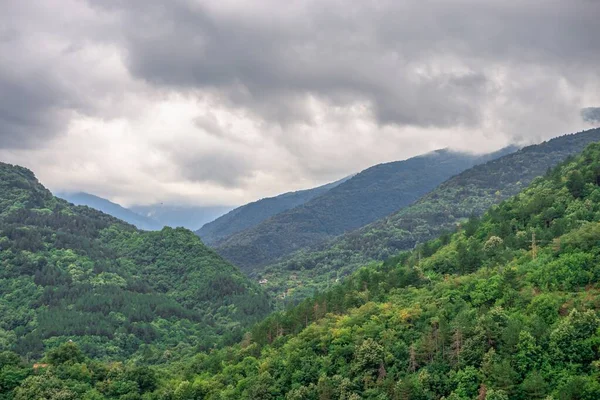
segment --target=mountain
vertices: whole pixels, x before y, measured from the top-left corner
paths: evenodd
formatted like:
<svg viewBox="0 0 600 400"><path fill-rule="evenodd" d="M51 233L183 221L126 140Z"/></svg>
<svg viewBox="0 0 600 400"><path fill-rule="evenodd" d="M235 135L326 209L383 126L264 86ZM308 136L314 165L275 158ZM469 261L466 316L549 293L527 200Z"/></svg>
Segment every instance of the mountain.
<svg viewBox="0 0 600 400"><path fill-rule="evenodd" d="M270 311L271 303L262 290L208 247L192 232L182 228L147 232L89 207L73 205L54 196L38 182L32 172L24 168L0 162L0 350L10 349L29 357L38 357L44 349L53 348L69 340L77 342L87 355L97 358L115 360L133 357L148 362L166 360L170 349L176 347L180 350L210 348L215 345L240 338L246 326L257 321Z"/></svg>
<svg viewBox="0 0 600 400"><path fill-rule="evenodd" d="M139 229L146 230L160 230L164 225L154 219L141 215L108 200L94 195L82 192L75 193L60 193L56 196L76 205L81 205L90 207L115 217L135 226Z"/></svg>
<svg viewBox="0 0 600 400"><path fill-rule="evenodd" d="M448 178L472 166L514 151L517 148L511 147L492 154L481 156L445 150L441 150L402 161L380 164L363 171L321 195L299 206L275 215L256 226L233 235L216 246L217 252L230 261L244 270L249 271L268 264L298 249L311 246L374 221L413 202Z"/></svg>
<svg viewBox="0 0 600 400"><path fill-rule="evenodd" d="M255 226L273 216L282 212L301 205L326 192L351 178L350 176L332 183L311 189L285 193L278 196L262 199L237 208L211 222L204 225L201 229L196 232L206 244L213 246L224 239L236 233Z"/></svg>
<svg viewBox="0 0 600 400"><path fill-rule="evenodd" d="M456 232L424 243L385 262L360 269L334 288L307 300L285 312L275 313L254 327L239 344L188 357L170 365L148 368L132 363L101 364L84 356L76 344L67 343L45 355L46 366L35 371L10 352L0 356L0 380L16 398L77 399L141 398L154 399L446 399L450 400L567 399L600 399L600 301L600 144L592 144L580 155L551 170L515 196L489 209L481 219L473 218Z"/></svg>
<svg viewBox="0 0 600 400"><path fill-rule="evenodd" d="M129 208L123 207L106 199L90 194L82 192L76 193L59 193L57 196L66 200L76 205L84 205L106 213L133 225L142 230L160 230L165 226L174 227L184 227L188 229L196 229L222 215L231 209L229 206L179 206L158 204L143 206L135 205Z"/></svg>
<svg viewBox="0 0 600 400"><path fill-rule="evenodd" d="M322 289L361 266L374 261L382 260L402 250L412 249L417 243L422 243L443 233L455 230L457 225L473 215L480 215L491 206L519 192L537 177L567 158L582 151L589 144L600 140L600 128L558 137L543 143L526 147L516 152L474 167L451 178L410 206L354 231L341 236L319 247L303 249L255 274L261 278L267 279L269 288L276 293L295 294L287 299L307 297L317 289Z"/></svg>
<svg viewBox="0 0 600 400"><path fill-rule="evenodd" d="M232 207L226 206L180 206L160 204L142 206L138 205L130 207L131 210L146 217L156 220L161 224L165 226L176 227L184 227L191 230L196 230L209 222L214 220L231 210Z"/></svg>

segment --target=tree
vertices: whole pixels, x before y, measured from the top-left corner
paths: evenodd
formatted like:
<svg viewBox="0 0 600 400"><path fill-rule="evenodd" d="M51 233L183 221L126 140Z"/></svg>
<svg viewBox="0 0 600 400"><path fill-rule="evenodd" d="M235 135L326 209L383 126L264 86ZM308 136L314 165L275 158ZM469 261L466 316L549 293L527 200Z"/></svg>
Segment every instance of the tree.
<svg viewBox="0 0 600 400"><path fill-rule="evenodd" d="M37 376L32 376L28 378L22 383L20 387L16 388L14 392L14 400L30 400L34 399L55 400L76 400L80 398L79 394L68 387L64 381L51 374L44 374Z"/></svg>
<svg viewBox="0 0 600 400"><path fill-rule="evenodd" d="M596 351L598 340L597 332L599 325L599 320L594 311L589 310L584 312L573 309L566 318L560 321L558 325L550 334L550 351L555 361L559 362L584 363L588 363L596 358Z"/></svg>
<svg viewBox="0 0 600 400"><path fill-rule="evenodd" d="M583 176L579 170L575 170L568 173L566 185L570 193L576 198L580 198L584 196L585 182Z"/></svg>
<svg viewBox="0 0 600 400"><path fill-rule="evenodd" d="M83 354L77 345L73 342L69 341L70 342L65 343L57 348L52 350L48 352L46 358L50 364L55 365L67 363L78 363L83 362L85 358Z"/></svg>
<svg viewBox="0 0 600 400"><path fill-rule="evenodd" d="M515 366L516 370L523 378L530 372L538 369L541 365L542 350L540 346L535 343L535 340L531 334L527 331L524 330L519 333L519 340L517 346L517 353L515 356Z"/></svg>

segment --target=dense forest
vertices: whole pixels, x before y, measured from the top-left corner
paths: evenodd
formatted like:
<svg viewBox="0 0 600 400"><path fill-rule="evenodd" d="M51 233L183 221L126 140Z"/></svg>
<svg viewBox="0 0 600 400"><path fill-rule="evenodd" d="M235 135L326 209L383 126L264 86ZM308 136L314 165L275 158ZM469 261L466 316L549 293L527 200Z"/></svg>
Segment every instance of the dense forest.
<svg viewBox="0 0 600 400"><path fill-rule="evenodd" d="M244 205L233 210L211 222L206 224L196 232L206 244L213 246L217 244L224 239L236 233L253 227L275 215L301 205L326 192L349 179L349 177L324 185L315 188L286 193L274 197L266 198Z"/></svg>
<svg viewBox="0 0 600 400"><path fill-rule="evenodd" d="M361 172L334 188L304 204L278 214L256 226L233 235L218 244L215 249L225 258L247 272L255 270L301 248L316 245L326 240L370 223L412 203L450 177L473 166L515 151L516 147L509 147L494 153L482 156L445 150L441 150L406 160L376 165Z"/></svg>
<svg viewBox="0 0 600 400"><path fill-rule="evenodd" d="M341 284L284 312L274 314L258 324L236 345L195 355L159 368L132 363L103 364L85 357L76 343L67 343L48 352L34 370L13 353L5 352L0 355L0 384L9 399L242 399L466 399L490 400L529 399L591 400L600 398L600 304L598 295L600 279L600 144L591 144L581 155L571 158L532 182L529 188L491 208L480 218L469 218L456 232L419 244L413 251L403 252L378 265L359 269Z"/></svg>
<svg viewBox="0 0 600 400"><path fill-rule="evenodd" d="M158 363L183 354L238 340L246 327L264 317L271 310L271 302L261 289L202 243L194 233L182 228L150 232L143 232L119 220L87 207L75 206L54 196L38 182L32 172L24 168L0 163L0 351L10 350L28 359L37 359L45 351L73 339L88 356L98 359L123 360L129 358L140 359L147 363Z"/></svg>
<svg viewBox="0 0 600 400"><path fill-rule="evenodd" d="M370 262L383 260L399 251L412 249L415 245L456 229L456 225L472 216L480 215L493 205L519 192L533 180L569 156L579 153L589 144L600 140L600 128L563 136L543 143L526 147L516 152L480 165L475 166L448 180L413 204L364 227L341 236L321 246L303 249L272 265L255 272L252 276L268 280L268 289L286 302L293 302L313 294L315 290L323 290L361 266Z"/></svg>

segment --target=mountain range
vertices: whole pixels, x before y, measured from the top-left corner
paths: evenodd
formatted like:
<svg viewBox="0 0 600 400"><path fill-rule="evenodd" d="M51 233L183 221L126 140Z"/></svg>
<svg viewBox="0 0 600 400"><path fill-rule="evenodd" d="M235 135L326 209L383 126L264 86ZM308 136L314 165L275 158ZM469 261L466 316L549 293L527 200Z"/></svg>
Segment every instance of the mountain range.
<svg viewBox="0 0 600 400"><path fill-rule="evenodd" d="M215 246L216 251L225 258L246 271L256 270L302 248L312 246L372 222L412 203L450 177L473 166L515 151L517 148L512 146L488 155L478 155L458 152L445 149L406 160L380 164L367 169L301 205L275 215L252 227L234 234L218 242Z"/></svg>
<svg viewBox="0 0 600 400"><path fill-rule="evenodd" d="M211 221L229 211L232 208L228 206L182 206L166 204L142 205L134 205L128 208L122 206L104 198L91 194L83 192L70 193L66 192L64 193L58 193L57 196L77 205L87 206L113 216L133 225L142 230L159 230L166 226L173 227L183 227L194 230Z"/></svg>
<svg viewBox="0 0 600 400"><path fill-rule="evenodd" d="M285 211L299 206L319 196L350 179L351 176L334 182L311 189L285 193L274 197L266 198L241 206L214 220L206 224L196 232L206 244L213 246L218 244L222 240L236 233L253 227L275 215Z"/></svg>
<svg viewBox="0 0 600 400"><path fill-rule="evenodd" d="M363 227L340 236L318 246L303 249L278 262L250 274L269 281L269 286L273 292L290 294L297 292L292 298L302 298L318 289L322 290L332 283L363 265L385 259L396 254L400 251L412 249L416 244L425 242L445 232L451 232L470 217L480 215L495 204L518 193L536 178L560 162L580 152L589 144L600 141L600 128L562 136L536 145L532 145L483 164L477 165L449 179L411 205Z"/></svg>
<svg viewBox="0 0 600 400"><path fill-rule="evenodd" d="M580 155L554 168L513 197L488 210L481 219L475 218L455 232L424 243L379 265L362 268L343 283L284 312L274 314L253 328L250 340L189 362L185 377L194 383L189 392L207 398L256 399L265 398L308 399L475 399L496 400L519 399L600 399L599 372L595 366L600 358L600 306L597 299L600 283L600 144L592 144ZM179 384L172 382L171 391Z"/></svg>
<svg viewBox="0 0 600 400"><path fill-rule="evenodd" d="M191 230L197 230L207 223L221 216L231 210L231 206L191 206L164 204L143 205L136 205L129 207L132 211L142 216L156 220L164 226L177 227L184 227Z"/></svg>
<svg viewBox="0 0 600 400"><path fill-rule="evenodd" d="M0 163L0 347L0 378L0 395L8 399L337 399L472 399L495 400L522 399L600 399L600 303L600 144L594 142L600 130L592 130L527 148L461 173L407 208L387 219L410 249L353 271L345 280L279 312L269 314L271 304L262 290L203 244L194 233L182 228L147 233L96 210L72 205L51 195L27 169ZM392 245L377 239L373 249ZM578 146L586 147L581 154L571 153ZM547 165L562 158L560 165Z"/></svg>
<svg viewBox="0 0 600 400"><path fill-rule="evenodd" d="M144 216L101 197L83 192L78 192L74 193L58 193L56 196L76 205L86 206L103 212L135 226L139 229L146 230L161 230L165 225L161 224L158 220Z"/></svg>

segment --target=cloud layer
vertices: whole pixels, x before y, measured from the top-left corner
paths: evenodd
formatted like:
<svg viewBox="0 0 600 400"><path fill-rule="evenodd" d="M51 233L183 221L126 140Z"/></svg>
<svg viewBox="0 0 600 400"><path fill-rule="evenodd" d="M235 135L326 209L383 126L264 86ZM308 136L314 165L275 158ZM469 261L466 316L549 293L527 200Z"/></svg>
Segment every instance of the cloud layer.
<svg viewBox="0 0 600 400"><path fill-rule="evenodd" d="M598 124L600 99L600 23L600 2L588 0L529 0L520 2L460 0L345 2L333 0L279 2L274 0L247 2L231 0L115 1L47 0L33 9L16 0L8 0L0 30L0 159L29 166L54 190L87 190L127 204L161 201L203 204L237 204L261 197L330 181L379 162L401 159L440 147L450 146L475 151L487 151L512 142L533 142Z"/></svg>

